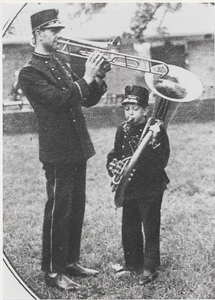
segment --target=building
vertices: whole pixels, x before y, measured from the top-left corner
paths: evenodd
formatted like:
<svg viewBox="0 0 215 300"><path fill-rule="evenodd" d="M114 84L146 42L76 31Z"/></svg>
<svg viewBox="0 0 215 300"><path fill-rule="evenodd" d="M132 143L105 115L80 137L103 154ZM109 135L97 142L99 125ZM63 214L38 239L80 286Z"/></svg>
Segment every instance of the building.
<svg viewBox="0 0 215 300"><path fill-rule="evenodd" d="M174 64L188 69L199 77L204 87L204 91L200 99L207 99L214 98L215 94L214 83L214 68L215 64L214 51L214 6L200 3L184 3L180 11L174 12L159 10L145 32L144 31L146 43L139 45L131 38L126 38L122 40L122 46L120 52L127 54L131 54L140 57L157 59L165 62L169 64ZM92 17L74 18L74 15L77 9L77 4L39 4L29 3L20 13L14 21L10 29L3 39L3 100L11 99L11 90L15 79L16 73L31 57L32 47L30 44L31 37L30 22L30 15L40 10L52 7L58 8L60 13L60 17L68 28L62 33L72 38L79 38L95 41L106 41L116 35L122 36L124 32L131 33L130 27L130 22L136 8L135 3L110 3L99 13ZM109 88L108 93L113 94L121 94L127 84L136 84L145 85L144 78L144 73L117 67L113 67L107 77L107 81ZM3 6L4 14L5 17L7 12L18 9L15 4L11 3ZM163 29L162 33L158 34L158 27ZM85 60L81 60L83 65Z"/></svg>

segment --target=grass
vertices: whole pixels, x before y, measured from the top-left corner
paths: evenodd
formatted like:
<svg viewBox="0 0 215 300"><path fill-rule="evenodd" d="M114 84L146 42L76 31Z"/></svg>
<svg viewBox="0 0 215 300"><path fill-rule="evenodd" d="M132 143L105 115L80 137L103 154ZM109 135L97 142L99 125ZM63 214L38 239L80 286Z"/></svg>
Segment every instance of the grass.
<svg viewBox="0 0 215 300"><path fill-rule="evenodd" d="M111 263L124 263L121 241L121 209L115 210L112 193L110 187L110 181L105 168L106 156L113 146L115 128L90 129L90 133L96 149L96 155L88 162L87 185L87 204L82 237L81 258L83 264L100 270L99 278L76 279L82 286L79 291L61 292L55 289L47 289L44 283L43 274L40 269L42 224L44 207L46 200L45 181L42 167L38 160L38 144L37 135L31 134L8 136L4 136L4 163L3 168L4 200L3 204L4 212L3 220L4 230L4 250L15 270L40 299L215 299L215 207L214 203L215 195L215 173L214 169L215 161L214 153L215 149L214 128L214 123L196 124L186 124L170 125L168 130L171 146L171 157L166 170L170 178L171 182L165 194L162 209L161 244L161 267L158 279L154 282L143 287L137 284L142 275L136 276L122 280L115 280Z"/></svg>

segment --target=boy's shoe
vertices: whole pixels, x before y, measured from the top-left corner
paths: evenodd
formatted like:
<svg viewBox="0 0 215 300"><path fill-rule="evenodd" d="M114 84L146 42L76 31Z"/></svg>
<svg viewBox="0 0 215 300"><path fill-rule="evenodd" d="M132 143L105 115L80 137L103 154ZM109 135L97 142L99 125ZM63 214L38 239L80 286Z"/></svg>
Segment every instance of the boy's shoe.
<svg viewBox="0 0 215 300"><path fill-rule="evenodd" d="M69 265L68 265L65 272L70 276L80 276L84 277L89 276L95 276L99 274L99 272L95 270L87 268L86 268L82 266L77 262Z"/></svg>
<svg viewBox="0 0 215 300"><path fill-rule="evenodd" d="M131 271L125 268L123 268L119 270L115 273L114 277L117 278L121 278L130 277L131 275Z"/></svg>
<svg viewBox="0 0 215 300"><path fill-rule="evenodd" d="M144 269L142 278L139 282L139 285L144 285L149 283L153 281L157 278L158 274L156 271L153 272L149 270L145 270Z"/></svg>
<svg viewBox="0 0 215 300"><path fill-rule="evenodd" d="M68 277L64 274L58 274L54 277L49 276L46 272L45 277L45 282L48 287L59 288L57 289L64 290L69 290L74 289L80 287L80 285L75 282Z"/></svg>

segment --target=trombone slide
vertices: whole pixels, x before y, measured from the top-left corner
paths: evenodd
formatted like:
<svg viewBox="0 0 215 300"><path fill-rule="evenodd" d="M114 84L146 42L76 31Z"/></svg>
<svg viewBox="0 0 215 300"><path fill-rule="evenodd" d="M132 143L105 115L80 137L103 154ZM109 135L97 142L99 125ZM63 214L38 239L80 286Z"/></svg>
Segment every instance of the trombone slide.
<svg viewBox="0 0 215 300"><path fill-rule="evenodd" d="M63 54L86 59L93 51L97 50L103 53L105 60L112 65L137 71L146 72L157 75L162 76L168 74L169 68L167 64L161 61L150 59L122 53L119 53L118 49L122 39L118 36L106 43L104 42L96 42L81 40L74 40L62 37L58 39L58 43L61 48L56 51ZM158 64L160 65L160 69L154 69L153 66ZM146 67L141 67L141 63L145 63Z"/></svg>

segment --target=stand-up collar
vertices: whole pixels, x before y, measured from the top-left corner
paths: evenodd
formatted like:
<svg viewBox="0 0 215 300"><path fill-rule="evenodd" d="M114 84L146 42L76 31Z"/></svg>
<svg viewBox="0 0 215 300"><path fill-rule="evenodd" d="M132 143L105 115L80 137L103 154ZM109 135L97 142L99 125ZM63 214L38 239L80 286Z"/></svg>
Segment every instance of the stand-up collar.
<svg viewBox="0 0 215 300"><path fill-rule="evenodd" d="M44 55L36 52L33 52L33 56L36 58L38 58L46 60L53 60L53 54L48 55Z"/></svg>

